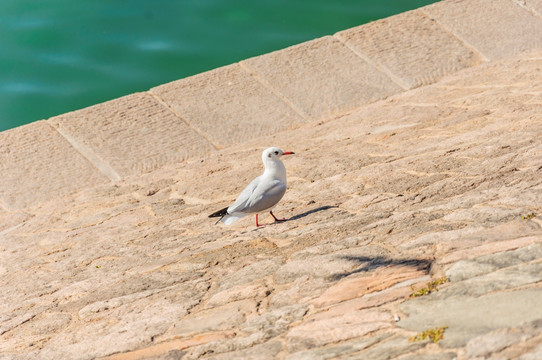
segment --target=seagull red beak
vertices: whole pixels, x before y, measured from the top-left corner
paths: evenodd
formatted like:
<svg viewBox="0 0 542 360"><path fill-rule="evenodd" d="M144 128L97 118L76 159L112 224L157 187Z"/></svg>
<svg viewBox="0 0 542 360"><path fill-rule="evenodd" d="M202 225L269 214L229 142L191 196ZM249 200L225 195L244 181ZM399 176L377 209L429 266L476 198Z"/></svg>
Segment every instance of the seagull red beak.
<svg viewBox="0 0 542 360"><path fill-rule="evenodd" d="M286 152L285 152L281 155L287 155L296 154L293 152L288 151Z"/></svg>

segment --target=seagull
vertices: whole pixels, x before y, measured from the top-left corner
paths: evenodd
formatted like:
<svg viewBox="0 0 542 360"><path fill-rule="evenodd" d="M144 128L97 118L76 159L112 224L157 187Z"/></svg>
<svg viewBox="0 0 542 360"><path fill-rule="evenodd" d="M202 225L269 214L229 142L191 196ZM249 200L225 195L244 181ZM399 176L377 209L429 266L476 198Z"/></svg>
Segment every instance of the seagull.
<svg viewBox="0 0 542 360"><path fill-rule="evenodd" d="M265 226L258 223L258 213L269 210L272 217L278 222L287 220L285 219L277 219L271 210L282 198L285 194L287 185L286 176L286 169L282 161L280 160L281 156L294 154L294 152L284 151L277 147L271 147L262 152L262 159L265 169L264 173L253 180L241 193L235 202L228 207L215 212L208 217L221 217L216 223L222 222L226 225L230 225L240 218L250 214L255 214L256 218L256 227Z"/></svg>

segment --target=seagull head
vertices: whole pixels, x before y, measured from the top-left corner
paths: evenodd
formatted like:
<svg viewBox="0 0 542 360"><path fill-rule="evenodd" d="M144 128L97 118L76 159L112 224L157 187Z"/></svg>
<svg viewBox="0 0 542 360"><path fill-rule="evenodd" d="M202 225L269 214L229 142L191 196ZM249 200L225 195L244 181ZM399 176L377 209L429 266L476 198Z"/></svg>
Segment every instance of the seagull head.
<svg viewBox="0 0 542 360"><path fill-rule="evenodd" d="M286 151L286 152L281 149L277 147L270 147L264 151L262 155L262 159L265 163L266 160L279 160L281 156L294 154L294 152Z"/></svg>

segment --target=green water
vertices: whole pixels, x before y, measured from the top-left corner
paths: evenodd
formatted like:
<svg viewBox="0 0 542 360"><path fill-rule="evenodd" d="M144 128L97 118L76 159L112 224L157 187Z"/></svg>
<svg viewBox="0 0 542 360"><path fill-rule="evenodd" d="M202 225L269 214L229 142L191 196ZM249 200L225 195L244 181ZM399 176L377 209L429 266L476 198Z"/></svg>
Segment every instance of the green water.
<svg viewBox="0 0 542 360"><path fill-rule="evenodd" d="M145 91L151 87L329 34L434 2L430 0L287 0L254 0L248 1L186 0L2 0L0 7L0 131L98 103L138 91Z"/></svg>

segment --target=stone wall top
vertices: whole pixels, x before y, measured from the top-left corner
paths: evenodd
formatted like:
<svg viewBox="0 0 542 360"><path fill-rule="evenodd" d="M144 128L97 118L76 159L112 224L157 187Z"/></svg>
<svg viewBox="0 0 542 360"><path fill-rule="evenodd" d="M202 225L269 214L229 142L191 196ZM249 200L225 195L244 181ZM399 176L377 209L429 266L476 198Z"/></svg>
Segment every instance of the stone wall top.
<svg viewBox="0 0 542 360"><path fill-rule="evenodd" d="M0 142L4 149L1 166L9 180L0 187L0 204L7 209L19 208L104 181L113 181L155 170L163 166L205 156L211 152L309 123L344 115L360 107L410 89L431 84L449 74L489 61L508 57L529 50L542 48L542 3L538 0L447 0L412 11L360 26L204 73L162 85L143 93L135 94L48 119L54 130L41 131L45 124L36 123L0 133ZM60 142L66 151L42 151ZM31 144L23 139L31 133L36 135ZM68 178L77 179L66 184Z"/></svg>

